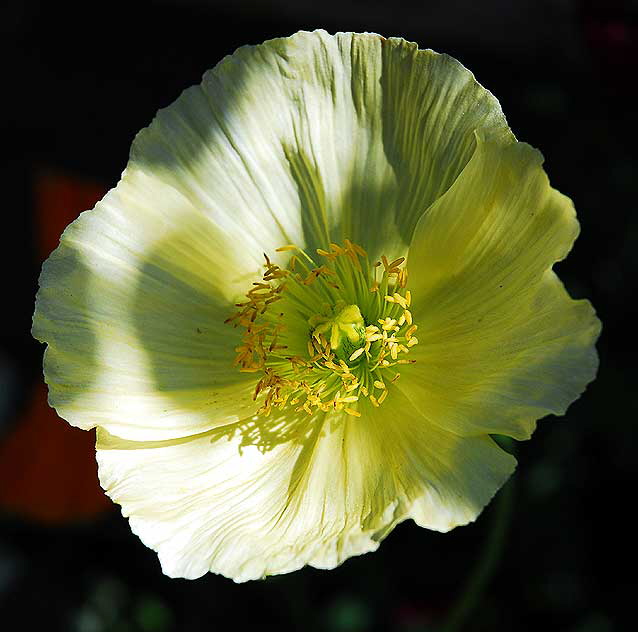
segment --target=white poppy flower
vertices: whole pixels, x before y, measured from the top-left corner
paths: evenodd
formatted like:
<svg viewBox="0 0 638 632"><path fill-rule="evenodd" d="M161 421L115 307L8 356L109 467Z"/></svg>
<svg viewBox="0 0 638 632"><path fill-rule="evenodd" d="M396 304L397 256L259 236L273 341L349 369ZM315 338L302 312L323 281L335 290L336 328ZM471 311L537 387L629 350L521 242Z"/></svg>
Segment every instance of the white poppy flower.
<svg viewBox="0 0 638 632"><path fill-rule="evenodd" d="M209 72L136 136L122 180L96 206L69 226L42 271L33 334L48 345L44 363L51 403L70 424L86 429L98 426L97 455L101 483L145 544L157 551L165 574L193 579L211 571L242 581L311 566L330 569L351 556L374 550L397 523L410 517L420 526L442 531L473 521L514 469L515 460L492 440L490 433L528 439L541 416L562 413L595 375L597 360L593 345L600 327L588 301L572 301L550 267L569 252L579 229L571 201L550 187L538 152L514 138L495 98L457 61L398 39L348 33L332 36L319 30L240 49Z"/></svg>

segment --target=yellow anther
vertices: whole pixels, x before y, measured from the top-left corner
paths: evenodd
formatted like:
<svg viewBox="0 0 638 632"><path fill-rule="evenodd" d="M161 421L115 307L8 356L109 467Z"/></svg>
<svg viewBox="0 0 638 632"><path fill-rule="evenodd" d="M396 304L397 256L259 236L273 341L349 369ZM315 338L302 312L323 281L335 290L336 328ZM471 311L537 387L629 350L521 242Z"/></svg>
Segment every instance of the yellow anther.
<svg viewBox="0 0 638 632"><path fill-rule="evenodd" d="M353 352L350 356L349 359L350 361L354 361L358 358L364 353L365 349L366 348L362 347Z"/></svg>
<svg viewBox="0 0 638 632"><path fill-rule="evenodd" d="M410 311L406 309L403 314L408 325L412 325L413 321L411 312Z"/></svg>
<svg viewBox="0 0 638 632"><path fill-rule="evenodd" d="M401 257L393 261L387 266L390 271L391 271L396 268L400 265L405 261L405 257Z"/></svg>
<svg viewBox="0 0 638 632"><path fill-rule="evenodd" d="M388 391L386 389L380 396L378 400L379 405L381 405L384 401L388 395Z"/></svg>
<svg viewBox="0 0 638 632"><path fill-rule="evenodd" d="M358 255L362 257L366 257L367 256L367 252L361 247L357 244L349 241L350 240L345 240L349 247L351 247Z"/></svg>
<svg viewBox="0 0 638 632"><path fill-rule="evenodd" d="M412 347L418 344L418 340L416 337L412 337L408 342L407 346L410 347Z"/></svg>
<svg viewBox="0 0 638 632"><path fill-rule="evenodd" d="M394 303L396 302L394 298L392 296L386 295L384 298L385 301L389 303Z"/></svg>
<svg viewBox="0 0 638 632"><path fill-rule="evenodd" d="M385 331L389 331L393 329L395 326L398 320L387 317L384 321L380 319L379 321L382 325L382 329Z"/></svg>
<svg viewBox="0 0 638 632"><path fill-rule="evenodd" d="M344 410L348 415L356 417L361 417L361 413L356 410L346 407Z"/></svg>
<svg viewBox="0 0 638 632"><path fill-rule="evenodd" d="M301 282L305 285L312 285L317 279L320 275L321 273L319 270L315 269L310 272L306 278Z"/></svg>
<svg viewBox="0 0 638 632"><path fill-rule="evenodd" d="M278 248L274 251L278 252L282 252L294 250L296 250L299 248L295 245L293 244L289 244Z"/></svg>
<svg viewBox="0 0 638 632"><path fill-rule="evenodd" d="M393 295L395 302L399 304L405 310L407 306L407 302L405 298L399 294L395 292Z"/></svg>
<svg viewBox="0 0 638 632"><path fill-rule="evenodd" d="M379 380L375 380L373 383L376 388L382 390L386 388L385 384L381 381Z"/></svg>

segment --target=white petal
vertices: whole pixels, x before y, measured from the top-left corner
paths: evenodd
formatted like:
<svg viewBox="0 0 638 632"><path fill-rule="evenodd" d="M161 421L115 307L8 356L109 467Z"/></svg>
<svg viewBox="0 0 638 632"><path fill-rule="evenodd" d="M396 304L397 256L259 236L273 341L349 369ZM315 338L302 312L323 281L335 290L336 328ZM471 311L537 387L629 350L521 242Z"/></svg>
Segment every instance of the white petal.
<svg viewBox="0 0 638 632"><path fill-rule="evenodd" d="M351 556L373 550L398 522L412 516L418 524L442 531L473 520L512 471L515 461L488 438L460 438L426 422L397 389L392 389L393 407L385 406L356 419L345 416L324 420L261 420L255 425L246 425L231 437L219 430L183 440L146 444L124 441L99 430L98 457L101 484L130 520L131 528L146 545L158 551L163 570L167 575L194 578L210 570L240 581L292 571L306 564L330 569Z"/></svg>
<svg viewBox="0 0 638 632"><path fill-rule="evenodd" d="M251 397L254 380L232 368L233 350L241 338L238 331L222 323L232 312L234 286L247 284L260 265L231 247L225 234L169 187L148 186L148 180L141 174L127 178L100 203L95 211L84 214L66 230L60 245L43 267L34 320L33 335L49 344L45 358L45 373L50 392L49 401L67 421L84 429L100 425L123 436L140 440L186 436L246 417L255 410Z"/></svg>

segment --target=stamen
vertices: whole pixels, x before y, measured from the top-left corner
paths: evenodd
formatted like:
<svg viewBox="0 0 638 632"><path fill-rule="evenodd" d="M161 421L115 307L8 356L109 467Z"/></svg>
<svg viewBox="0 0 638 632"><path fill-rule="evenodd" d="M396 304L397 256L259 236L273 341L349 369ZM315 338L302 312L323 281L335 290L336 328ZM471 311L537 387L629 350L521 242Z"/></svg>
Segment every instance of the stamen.
<svg viewBox="0 0 638 632"><path fill-rule="evenodd" d="M261 373L253 392L253 399L262 401L257 413L267 416L276 408L312 415L318 412L340 411L350 416L361 417L362 411L347 406L363 398L378 408L389 395L400 376L398 372L389 373L387 369L399 364L412 364L416 360L403 358L418 342L410 309L412 298L409 290L403 290L407 281L404 256L390 261L384 256L371 266L364 249L347 239L342 246L331 242L328 249L319 248L315 251L325 262L320 266L303 250L292 244L281 246L276 252L298 251L289 258L287 269L274 264L266 253L262 279L253 282L246 295L246 300L235 304L237 311L224 321L234 327L242 326L245 330L241 343L236 347L234 364L242 373ZM383 265L382 280L377 280L376 269ZM370 385L380 393L378 399L371 391Z"/></svg>

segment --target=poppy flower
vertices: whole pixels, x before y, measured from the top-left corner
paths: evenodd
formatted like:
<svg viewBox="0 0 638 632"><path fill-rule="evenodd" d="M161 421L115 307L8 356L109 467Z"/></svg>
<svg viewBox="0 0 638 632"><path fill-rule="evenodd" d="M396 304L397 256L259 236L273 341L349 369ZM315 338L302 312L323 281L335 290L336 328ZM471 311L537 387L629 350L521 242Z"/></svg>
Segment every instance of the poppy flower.
<svg viewBox="0 0 638 632"><path fill-rule="evenodd" d="M122 180L96 206L69 226L42 271L33 334L47 345L44 368L53 407L73 426L96 429L100 482L146 545L157 551L165 574L193 579L211 571L242 581L292 571L306 565L330 569L353 555L373 551L397 523L411 517L418 525L443 532L473 521L514 470L515 459L496 444L491 435L528 439L541 416L563 413L596 374L599 324L588 301L571 299L551 267L568 253L579 230L572 202L549 185L539 152L514 139L496 99L457 61L407 42L373 35L316 31L242 48L221 62L137 135Z"/></svg>

